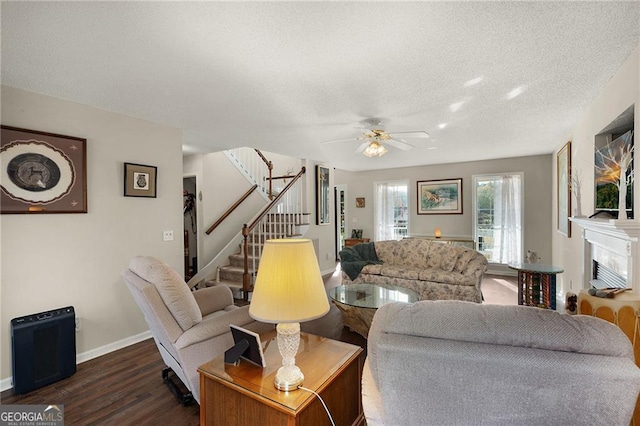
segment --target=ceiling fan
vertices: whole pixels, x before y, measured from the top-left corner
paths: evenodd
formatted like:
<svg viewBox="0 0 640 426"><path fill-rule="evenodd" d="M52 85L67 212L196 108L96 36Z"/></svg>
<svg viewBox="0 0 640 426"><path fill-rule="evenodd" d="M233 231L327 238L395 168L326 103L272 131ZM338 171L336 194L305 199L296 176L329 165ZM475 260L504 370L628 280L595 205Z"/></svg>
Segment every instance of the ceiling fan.
<svg viewBox="0 0 640 426"><path fill-rule="evenodd" d="M385 144L401 150L407 151L415 147L401 138L428 138L429 134L425 131L387 132L379 119L369 119L365 121L369 126L360 128L362 135L352 138L323 142L323 144L328 144L340 142L357 141L364 141L355 149L354 153L362 153L369 157L378 157L383 155L388 151Z"/></svg>

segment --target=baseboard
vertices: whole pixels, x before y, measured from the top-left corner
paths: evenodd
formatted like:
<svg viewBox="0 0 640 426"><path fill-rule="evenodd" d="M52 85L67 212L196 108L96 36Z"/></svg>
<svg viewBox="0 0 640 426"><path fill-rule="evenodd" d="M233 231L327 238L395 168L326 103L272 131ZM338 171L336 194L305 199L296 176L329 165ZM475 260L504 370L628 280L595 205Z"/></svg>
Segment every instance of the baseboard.
<svg viewBox="0 0 640 426"><path fill-rule="evenodd" d="M76 364L80 364L95 358L146 340L152 337L150 330L109 344L108 344L92 350L81 353L76 355ZM10 377L0 380L0 392L7 390L12 388L12 377Z"/></svg>

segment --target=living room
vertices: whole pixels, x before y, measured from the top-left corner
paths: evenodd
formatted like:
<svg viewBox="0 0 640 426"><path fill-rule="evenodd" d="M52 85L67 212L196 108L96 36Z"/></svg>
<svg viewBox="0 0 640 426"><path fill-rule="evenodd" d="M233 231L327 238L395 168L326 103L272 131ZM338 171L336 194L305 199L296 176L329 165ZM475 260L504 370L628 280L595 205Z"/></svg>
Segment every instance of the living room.
<svg viewBox="0 0 640 426"><path fill-rule="evenodd" d="M19 60L21 66L44 69L38 79L21 83L10 63L20 58L19 50L30 51L18 42L33 20L67 23L50 3L26 6L2 4L3 67L1 100L3 125L73 136L87 139L87 214L3 214L1 218L2 258L2 321L6 326L12 318L64 306L74 306L81 323L77 335L78 363L149 338L148 327L120 277L132 257L143 254L162 259L178 271L183 271L183 240L163 241L163 230L182 230L182 180L185 170L183 160L185 140L214 138L208 134L192 134L170 118L180 106L168 105L158 116L125 104L89 103L84 98L71 96L47 77L47 63L57 63L56 74L69 71L48 54ZM580 96L580 108L550 117L533 110L530 115L541 118L540 128L554 121L562 122L566 131L545 141L546 133L535 127L513 129L515 133L531 133L531 141L550 143L552 147L542 154L456 160L463 150L453 147L427 151L426 156L448 149L446 158L429 165L395 165L379 170L350 170L336 165L332 184L347 184L352 223L354 216L366 236L373 237L373 182L395 179L409 179L410 202L415 202L416 181L462 177L464 210L460 215L419 216L412 206L411 233L429 235L439 226L445 235L472 235L471 183L472 175L520 171L525 172L525 206L528 210L524 224L524 248L538 252L543 262L562 266L565 272L558 276L558 297L583 288L583 245L579 228L573 224L571 237L558 232L558 188L556 158L560 150L571 140L572 165L583 174L582 214L594 214L593 172L594 162L594 136L631 106L640 103L640 47L637 28L604 51L612 73L594 76L598 84L586 84ZM157 166L157 198L122 197L124 162ZM90 93L99 99L114 91L122 93L129 91L142 98L154 96L148 91L136 92L136 86L118 86L121 75L116 71L98 87L85 80L73 80L77 93ZM263 138L273 107L261 98L263 118L244 125L255 129L252 134L226 133L217 150L233 146L230 140L236 135L242 146L253 146ZM333 227L317 226L313 216L307 237L319 239L321 271L334 269L336 261L325 254L335 255ZM11 337L7 326L1 328L1 390L11 388ZM322 141L352 136L356 120L347 116L345 125L332 127L332 133L316 141L318 151ZM309 172L318 164L335 164L293 150L286 154L303 160ZM314 216L315 184L311 172L307 184L307 204ZM226 200L210 188L202 187L204 200ZM489 151L507 149L510 140L498 140ZM219 111L223 122L228 116L217 104L210 112L212 118ZM344 161L360 161L347 146ZM276 152L279 140L259 148ZM365 208L355 208L356 198L366 198ZM362 89L356 95L368 99L376 96ZM322 128L324 111L316 111L318 126ZM417 125L406 119L401 128L411 130ZM581 62L573 62L571 72L579 75ZM4 21L15 17L24 20L16 26ZM264 78L276 79L271 68L266 68ZM638 7L632 6L630 20L638 17ZM634 205L640 204L640 190L633 194ZM370 66L359 57L355 68ZM640 122L640 110L634 109L634 122ZM389 116L405 112L398 110L380 113ZM171 91L171 85L163 85L157 92ZM246 90L261 93L257 83ZM139 79L146 84L154 78L147 75ZM290 113L296 106L287 105L281 108ZM108 42L117 48L121 40L113 39ZM189 54L183 44L178 56ZM553 82L559 90L566 81ZM95 55L110 56L111 49ZM44 8L35 15L33 7ZM309 96L321 97L322 90ZM366 51L373 56L375 46ZM636 177L640 165L635 161ZM51 47L43 42L44 52ZM64 46L64 39L55 42Z"/></svg>

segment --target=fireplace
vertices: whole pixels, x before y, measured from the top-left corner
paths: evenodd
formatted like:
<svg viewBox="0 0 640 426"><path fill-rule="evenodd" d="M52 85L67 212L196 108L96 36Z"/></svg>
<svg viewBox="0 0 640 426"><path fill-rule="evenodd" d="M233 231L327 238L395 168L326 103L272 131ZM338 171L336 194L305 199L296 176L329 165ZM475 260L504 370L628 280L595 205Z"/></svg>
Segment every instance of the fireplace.
<svg viewBox="0 0 640 426"><path fill-rule="evenodd" d="M631 220L594 219L579 218L571 218L571 220L582 228L583 250L583 277L582 288L587 289L592 287L601 288L608 287L631 288L634 294L640 295L640 222Z"/></svg>
<svg viewBox="0 0 640 426"><path fill-rule="evenodd" d="M593 267L592 274L593 278L590 282L591 286L598 289L611 288L617 288L622 289L627 288L627 278L616 271L593 259Z"/></svg>

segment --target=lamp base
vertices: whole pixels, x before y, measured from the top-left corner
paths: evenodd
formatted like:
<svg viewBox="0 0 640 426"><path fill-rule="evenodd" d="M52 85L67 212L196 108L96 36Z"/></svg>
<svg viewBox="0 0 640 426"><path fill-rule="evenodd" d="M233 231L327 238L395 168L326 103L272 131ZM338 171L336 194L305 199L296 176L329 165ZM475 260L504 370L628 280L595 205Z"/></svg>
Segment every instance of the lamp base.
<svg viewBox="0 0 640 426"><path fill-rule="evenodd" d="M295 366L284 366L280 367L278 371L274 380L274 386L279 390L284 391L288 391L297 390L299 385L303 383L304 379L304 375L298 367L294 365Z"/></svg>
<svg viewBox="0 0 640 426"><path fill-rule="evenodd" d="M284 391L290 391L298 389L298 387L304 380L304 376L300 369L295 364L295 356L298 350L300 338L300 327L299 323L281 323L276 326L277 334L277 339L279 350L283 358L282 367L279 368L274 381L274 386L278 389Z"/></svg>

